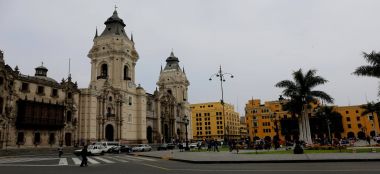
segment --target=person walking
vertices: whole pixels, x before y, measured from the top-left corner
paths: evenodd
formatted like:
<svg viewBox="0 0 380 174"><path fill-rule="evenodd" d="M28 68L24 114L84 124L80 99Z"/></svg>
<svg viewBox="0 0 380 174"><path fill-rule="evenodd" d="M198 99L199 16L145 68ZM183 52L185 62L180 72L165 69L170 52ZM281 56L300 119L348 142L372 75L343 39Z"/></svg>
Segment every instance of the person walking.
<svg viewBox="0 0 380 174"><path fill-rule="evenodd" d="M219 152L218 146L218 142L215 138L214 143L214 153L215 151Z"/></svg>
<svg viewBox="0 0 380 174"><path fill-rule="evenodd" d="M82 150L81 153L82 161L80 165L80 167L88 166L87 161L88 160L87 157L87 153L88 153L87 149L87 145L85 145Z"/></svg>
<svg viewBox="0 0 380 174"><path fill-rule="evenodd" d="M63 148L61 144L58 149L59 157L60 159L63 154Z"/></svg>

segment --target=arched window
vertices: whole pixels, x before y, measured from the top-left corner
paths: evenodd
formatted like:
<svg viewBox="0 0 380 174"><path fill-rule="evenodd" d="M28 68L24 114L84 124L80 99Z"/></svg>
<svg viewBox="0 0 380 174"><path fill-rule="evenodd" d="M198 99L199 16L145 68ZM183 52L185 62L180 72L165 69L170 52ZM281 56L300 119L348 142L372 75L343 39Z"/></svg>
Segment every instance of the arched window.
<svg viewBox="0 0 380 174"><path fill-rule="evenodd" d="M170 89L166 91L170 94L172 94L172 90L171 91Z"/></svg>
<svg viewBox="0 0 380 174"><path fill-rule="evenodd" d="M129 69L127 65L125 65L124 68L124 80L131 80L131 78L129 76Z"/></svg>
<svg viewBox="0 0 380 174"><path fill-rule="evenodd" d="M101 78L106 79L108 76L108 65L106 64L102 64L101 67L101 76L100 74Z"/></svg>

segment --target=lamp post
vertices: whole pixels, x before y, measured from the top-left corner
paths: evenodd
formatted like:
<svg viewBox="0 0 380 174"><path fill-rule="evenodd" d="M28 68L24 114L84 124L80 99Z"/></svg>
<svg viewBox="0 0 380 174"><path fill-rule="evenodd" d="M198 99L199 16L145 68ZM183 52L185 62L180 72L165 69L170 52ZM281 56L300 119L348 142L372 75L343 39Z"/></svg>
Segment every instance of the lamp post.
<svg viewBox="0 0 380 174"><path fill-rule="evenodd" d="M231 78L235 77L230 73L227 73L222 71L221 64L218 72L210 76L212 77L209 78L210 82L214 76L215 77L219 78L221 90L221 96L222 114L223 122L223 126L224 132L223 130L224 136L224 140L226 143L227 138L226 133L226 122L225 115L224 100L223 83L224 82L226 81L225 76L230 76L230 78Z"/></svg>
<svg viewBox="0 0 380 174"><path fill-rule="evenodd" d="M274 122L275 127L274 128L276 134L273 140L274 142L275 149L279 148L279 132L278 123L277 114L275 111L273 114L272 113L270 118L272 122Z"/></svg>
<svg viewBox="0 0 380 174"><path fill-rule="evenodd" d="M185 151L189 151L190 150L188 144L188 132L187 127L189 123L189 120L187 116L185 115L183 119L183 121L185 125L185 130L186 140L186 144Z"/></svg>

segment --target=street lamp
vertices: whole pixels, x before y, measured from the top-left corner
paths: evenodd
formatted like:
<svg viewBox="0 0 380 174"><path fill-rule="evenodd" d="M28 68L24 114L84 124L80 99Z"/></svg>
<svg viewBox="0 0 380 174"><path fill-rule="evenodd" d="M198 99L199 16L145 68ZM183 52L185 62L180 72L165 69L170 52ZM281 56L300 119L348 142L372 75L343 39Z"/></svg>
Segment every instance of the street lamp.
<svg viewBox="0 0 380 174"><path fill-rule="evenodd" d="M273 114L272 113L270 118L272 122L274 122L275 127L274 128L276 134L273 140L274 142L275 149L279 148L279 132L278 123L277 114L275 111Z"/></svg>
<svg viewBox="0 0 380 174"><path fill-rule="evenodd" d="M185 127L186 133L185 131L186 139L186 144L185 151L189 151L190 150L188 144L188 132L187 127L189 123L189 120L186 114L183 119L184 125L185 123Z"/></svg>
<svg viewBox="0 0 380 174"><path fill-rule="evenodd" d="M215 77L219 78L220 82L221 91L221 95L222 113L223 122L223 126L224 132L223 130L224 136L224 141L226 142L227 137L226 134L226 122L225 115L224 100L223 83L224 82L226 81L225 76L230 76L230 78L231 78L235 77L230 73L227 73L222 71L221 64L218 72L210 76L212 77L209 78L210 82L214 76Z"/></svg>

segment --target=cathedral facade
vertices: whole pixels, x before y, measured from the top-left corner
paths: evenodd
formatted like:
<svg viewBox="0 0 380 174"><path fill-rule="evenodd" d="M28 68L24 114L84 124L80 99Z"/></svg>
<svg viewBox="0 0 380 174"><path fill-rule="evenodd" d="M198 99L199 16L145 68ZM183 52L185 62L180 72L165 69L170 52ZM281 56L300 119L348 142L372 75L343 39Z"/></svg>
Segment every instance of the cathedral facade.
<svg viewBox="0 0 380 174"><path fill-rule="evenodd" d="M11 147L44 146L63 145L68 146L81 145L99 141L117 141L128 144L143 143L156 143L182 141L186 140L186 126L189 130L188 137L192 137L191 130L191 114L187 96L189 84L184 69L179 66L179 60L172 52L166 60L166 66L161 70L157 84L158 88L151 94L146 92L140 85L136 85L135 75L137 62L139 57L134 45L133 36L129 37L125 30L125 24L115 10L112 16L105 21L105 30L100 34L96 31L92 47L88 54L91 64L91 80L88 88L79 89L76 83L72 82L71 76L64 79L59 83L47 76L48 69L42 65L36 68L36 76L27 76L20 73L17 67L13 69L5 63L2 51L0 59L0 148Z"/></svg>

